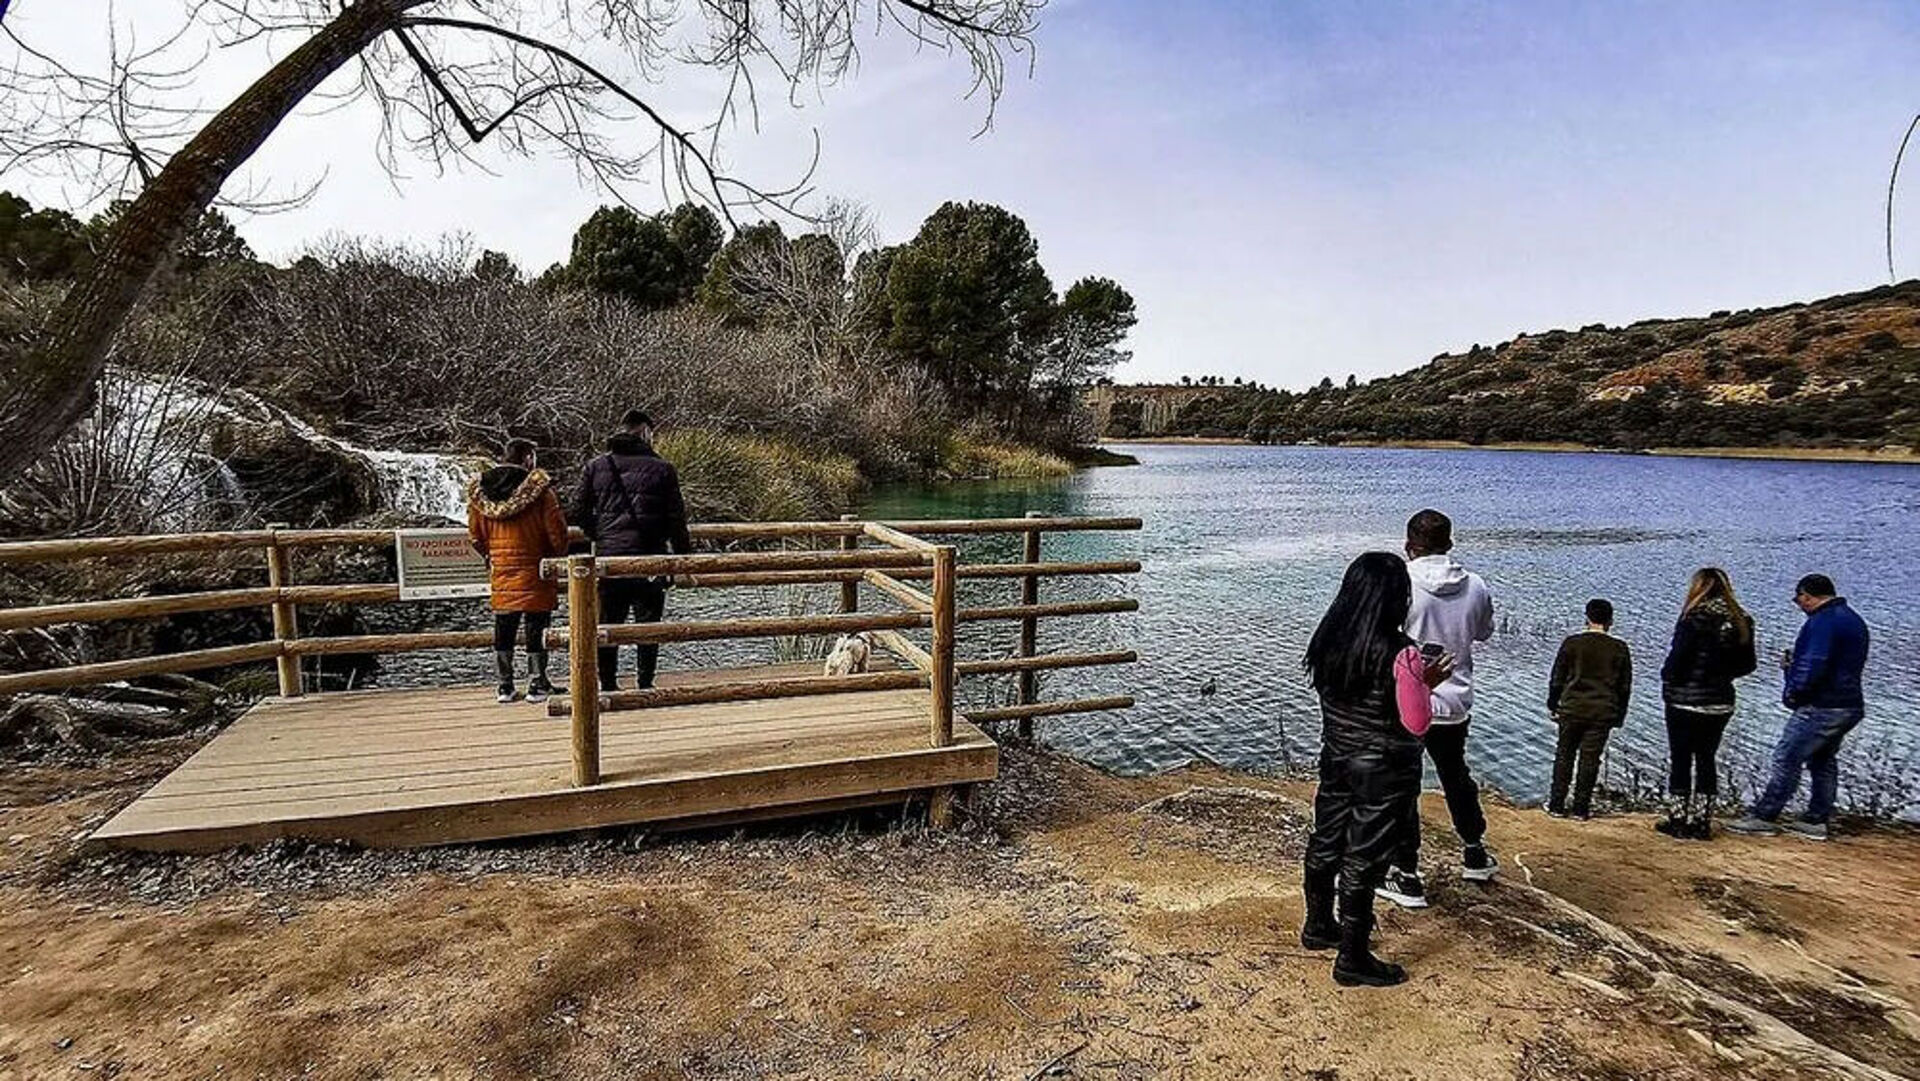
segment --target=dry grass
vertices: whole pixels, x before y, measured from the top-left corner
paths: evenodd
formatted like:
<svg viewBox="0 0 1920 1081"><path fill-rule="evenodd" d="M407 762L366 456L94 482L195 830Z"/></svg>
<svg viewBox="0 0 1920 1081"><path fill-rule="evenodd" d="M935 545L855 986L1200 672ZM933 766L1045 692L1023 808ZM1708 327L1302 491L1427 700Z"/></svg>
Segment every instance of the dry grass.
<svg viewBox="0 0 1920 1081"><path fill-rule="evenodd" d="M836 514L852 506L865 485L856 463L847 456L828 451L806 448L777 438L699 429L678 429L660 434L659 452L678 467L692 515L704 520L808 520Z"/></svg>
<svg viewBox="0 0 1920 1081"><path fill-rule="evenodd" d="M1073 472L1073 466L1062 458L1033 448L985 439L969 434L955 434L948 441L941 473L955 478L970 479L1043 479L1067 476Z"/></svg>

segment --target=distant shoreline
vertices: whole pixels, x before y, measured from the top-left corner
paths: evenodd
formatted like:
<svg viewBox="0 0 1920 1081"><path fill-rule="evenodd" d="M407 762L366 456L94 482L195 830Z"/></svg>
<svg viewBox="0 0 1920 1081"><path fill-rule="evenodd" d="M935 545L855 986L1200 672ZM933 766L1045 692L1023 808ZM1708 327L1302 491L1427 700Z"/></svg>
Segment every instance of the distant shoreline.
<svg viewBox="0 0 1920 1081"><path fill-rule="evenodd" d="M1597 447L1578 443L1540 442L1509 442L1478 444L1448 440L1360 440L1331 444L1257 444L1237 437L1159 437L1103 440L1102 444L1229 446L1254 446L1265 445L1301 447L1508 451L1513 452L1610 454L1624 456L1683 457L1904 465L1920 465L1920 453L1883 451L1863 448L1746 447L1654 448L1644 451Z"/></svg>

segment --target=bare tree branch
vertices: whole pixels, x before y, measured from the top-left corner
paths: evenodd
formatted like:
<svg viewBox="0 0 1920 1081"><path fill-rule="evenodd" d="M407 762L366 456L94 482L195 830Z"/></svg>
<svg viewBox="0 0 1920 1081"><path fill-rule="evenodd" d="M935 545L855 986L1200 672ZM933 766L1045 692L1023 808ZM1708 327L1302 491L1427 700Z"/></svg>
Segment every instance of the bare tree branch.
<svg viewBox="0 0 1920 1081"><path fill-rule="evenodd" d="M799 209L819 159L819 136L805 174L785 187L769 188L731 175L719 159L720 131L745 113L758 126L756 68L771 69L796 97L806 83L835 83L858 65L859 29L871 13L876 32L895 27L920 46L965 57L987 102L986 126L1005 84L1005 54L1028 52L1043 0L186 0L180 20L145 46L135 24L108 7L106 62L93 72L23 41L16 21L0 25L0 172L59 170L84 205L137 192L89 270L74 283L42 339L21 354L0 357L0 474L40 454L85 412L115 336L156 270L188 227L213 203L262 144L297 108L368 103L379 112L378 161L397 178L403 148L434 166L456 159L487 168L474 151L483 144L517 154L549 146L573 162L581 176L620 198L656 164L663 184L706 202L732 222L734 209L751 206L811 220ZM619 49L643 83L661 78L672 63L725 74L718 112L709 125L683 127L588 54L589 44ZM302 39L224 108L212 113L193 98L210 47L196 27L227 50L289 33ZM633 149L616 124L638 115L657 131L652 149ZM293 198L263 199L254 210L298 203ZM446 31L441 47L412 31ZM459 8L461 17L421 12Z"/></svg>
<svg viewBox="0 0 1920 1081"><path fill-rule="evenodd" d="M1886 245L1887 263L1890 284L1897 284L1898 280L1895 270L1893 221L1895 192L1900 166L1909 142L1920 125L1920 115L1916 115L1906 132L1896 153L1890 173L1886 211Z"/></svg>

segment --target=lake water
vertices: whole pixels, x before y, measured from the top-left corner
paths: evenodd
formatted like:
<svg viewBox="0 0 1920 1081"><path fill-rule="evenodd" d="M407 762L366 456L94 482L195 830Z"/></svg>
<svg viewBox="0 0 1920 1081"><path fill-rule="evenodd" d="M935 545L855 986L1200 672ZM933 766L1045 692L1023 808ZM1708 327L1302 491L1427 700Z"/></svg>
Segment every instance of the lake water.
<svg viewBox="0 0 1920 1081"><path fill-rule="evenodd" d="M1049 535L1046 559L1140 558L1146 571L1128 582L1054 580L1042 600L1130 591L1142 604L1139 614L1052 621L1042 626L1042 650L1136 644L1144 659L1136 667L1047 674L1046 697L1131 692L1140 700L1135 710L1040 722L1044 741L1109 769L1152 772L1200 759L1258 771L1308 763L1317 749L1319 714L1299 667L1300 654L1350 558L1369 549L1399 550L1406 517L1427 505L1454 517L1458 558L1487 579L1496 596L1498 633L1476 653L1477 697L1470 756L1481 777L1519 799L1538 799L1547 783L1554 734L1543 705L1550 663L1563 636L1579 628L1585 599L1607 596L1617 607L1616 632L1634 648L1637 680L1630 718L1611 743L1606 776L1612 786L1646 792L1657 786L1667 760L1657 674L1690 572L1706 562L1725 566L1757 623L1762 668L1745 681L1722 761L1743 791L1754 783L1783 719L1776 656L1791 643L1803 618L1790 600L1797 577L1812 570L1830 574L1874 630L1866 721L1847 742L1843 804L1900 804L1911 818L1920 784L1919 593L1920 467L1479 451L1203 446L1125 446L1142 465L1086 471L1060 482L881 490L867 509L875 517L1001 516L1038 510L1070 515L1131 515L1146 520L1142 533ZM1005 651L1009 629L968 626L963 648L973 655ZM1007 583L968 582L963 597L1007 596ZM971 541L1006 559L1016 540ZM1001 687L970 688L974 701L1006 695ZM1198 688L1215 678L1218 694L1203 700Z"/></svg>

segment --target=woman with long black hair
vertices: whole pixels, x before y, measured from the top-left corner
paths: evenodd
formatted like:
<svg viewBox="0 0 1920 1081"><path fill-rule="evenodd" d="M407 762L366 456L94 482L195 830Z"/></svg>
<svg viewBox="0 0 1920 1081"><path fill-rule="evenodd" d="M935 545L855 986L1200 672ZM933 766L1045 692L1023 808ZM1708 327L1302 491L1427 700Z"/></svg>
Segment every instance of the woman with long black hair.
<svg viewBox="0 0 1920 1081"><path fill-rule="evenodd" d="M1716 754L1724 732L1736 710L1735 679L1755 671L1757 660L1753 620L1737 602L1729 575L1718 567L1702 567L1693 575L1661 674L1670 754L1667 814L1654 828L1676 838L1705 840L1710 837L1713 805L1717 796Z"/></svg>
<svg viewBox="0 0 1920 1081"><path fill-rule="evenodd" d="M1411 586L1405 562L1396 554L1372 552L1359 556L1346 570L1339 592L1311 638L1303 664L1319 697L1324 722L1313 828L1305 856L1304 888L1307 915L1300 942L1308 949L1337 949L1332 975L1340 985L1390 986L1406 980L1405 969L1371 954L1374 892L1394 851L1397 833L1418 797L1422 774L1421 739L1432 720L1430 691L1450 674L1451 660L1446 655L1426 657L1402 629L1411 605ZM1336 888L1340 911L1335 921Z"/></svg>

